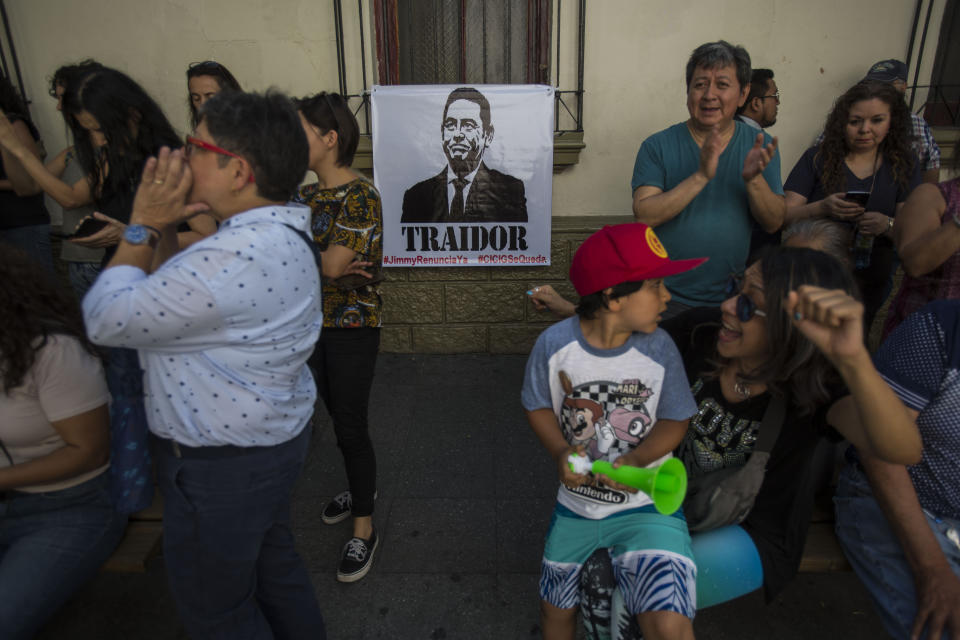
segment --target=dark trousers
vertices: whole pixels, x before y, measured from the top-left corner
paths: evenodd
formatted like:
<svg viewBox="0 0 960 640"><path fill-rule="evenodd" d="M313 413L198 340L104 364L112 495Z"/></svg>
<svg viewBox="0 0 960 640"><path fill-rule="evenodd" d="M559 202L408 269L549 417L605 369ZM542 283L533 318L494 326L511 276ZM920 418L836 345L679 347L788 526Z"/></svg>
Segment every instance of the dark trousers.
<svg viewBox="0 0 960 640"><path fill-rule="evenodd" d="M318 392L332 418L338 446L343 456L350 490L352 495L352 515L357 516L368 516L373 514L376 485L376 458L368 427L368 407L380 339L380 328L324 328L309 363L314 371Z"/></svg>
<svg viewBox="0 0 960 640"><path fill-rule="evenodd" d="M322 640L326 638L324 623L307 568L294 548L294 539L290 529L290 497L307 453L311 429L308 425L300 435L280 445L254 448L250 453L212 458L176 457L169 441L154 440L159 485L164 497L163 546L168 579L180 617L190 636L198 640Z"/></svg>

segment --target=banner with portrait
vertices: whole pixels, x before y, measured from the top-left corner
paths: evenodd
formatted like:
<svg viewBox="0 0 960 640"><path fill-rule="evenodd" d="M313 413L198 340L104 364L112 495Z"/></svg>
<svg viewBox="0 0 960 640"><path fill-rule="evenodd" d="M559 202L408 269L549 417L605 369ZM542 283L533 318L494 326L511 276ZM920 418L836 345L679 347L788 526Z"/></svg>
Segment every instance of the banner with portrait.
<svg viewBox="0 0 960 640"><path fill-rule="evenodd" d="M554 88L541 85L397 85L372 88L372 119L374 180L382 198L384 266L529 266L550 264L554 107Z"/></svg>

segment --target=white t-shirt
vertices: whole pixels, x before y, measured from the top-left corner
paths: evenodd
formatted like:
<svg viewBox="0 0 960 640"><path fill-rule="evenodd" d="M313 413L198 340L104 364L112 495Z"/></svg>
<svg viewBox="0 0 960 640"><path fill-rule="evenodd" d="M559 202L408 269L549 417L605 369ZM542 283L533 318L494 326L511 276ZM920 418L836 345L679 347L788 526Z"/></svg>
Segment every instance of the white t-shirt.
<svg viewBox="0 0 960 640"><path fill-rule="evenodd" d="M34 364L24 377L22 384L6 393L0 390L0 439L15 465L45 456L66 445L51 423L90 411L110 401L101 362L84 349L76 339L65 335L56 335L48 338L46 344L37 352ZM15 488L19 491L30 492L53 491L75 486L102 473L109 467L109 463L69 479L51 483ZM0 452L0 468L11 466L7 456Z"/></svg>

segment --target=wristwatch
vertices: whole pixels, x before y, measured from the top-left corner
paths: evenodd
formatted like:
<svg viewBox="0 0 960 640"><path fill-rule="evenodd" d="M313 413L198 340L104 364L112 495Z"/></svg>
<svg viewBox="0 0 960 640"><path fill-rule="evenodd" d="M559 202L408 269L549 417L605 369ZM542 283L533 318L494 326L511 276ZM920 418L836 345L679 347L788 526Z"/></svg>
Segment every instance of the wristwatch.
<svg viewBox="0 0 960 640"><path fill-rule="evenodd" d="M157 247L160 233L156 228L146 225L136 224L129 224L124 231L124 240L130 244L135 245L147 245L154 250Z"/></svg>
<svg viewBox="0 0 960 640"><path fill-rule="evenodd" d="M892 231L894 224L894 218L892 217L888 217L888 225L886 231L888 232Z"/></svg>

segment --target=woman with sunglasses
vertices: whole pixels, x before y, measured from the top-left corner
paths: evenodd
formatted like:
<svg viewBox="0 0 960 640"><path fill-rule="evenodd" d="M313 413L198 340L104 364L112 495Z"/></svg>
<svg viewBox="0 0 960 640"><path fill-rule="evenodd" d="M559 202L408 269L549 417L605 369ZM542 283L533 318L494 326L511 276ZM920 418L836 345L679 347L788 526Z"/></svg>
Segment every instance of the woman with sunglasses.
<svg viewBox="0 0 960 640"><path fill-rule="evenodd" d="M310 206L312 212L311 229L322 254L323 330L309 363L315 372L318 390L333 420L338 445L344 458L349 489L336 496L322 511L322 521L331 525L353 516L352 537L343 548L336 578L343 583L361 579L369 571L378 542L372 519L376 489L376 457L369 433L368 407L380 338L382 301L375 281L357 270L361 266L380 263L382 256L382 222L380 197L373 184L350 169L359 138L359 126L342 95L325 92L296 101L309 145L309 167L317 176L318 182L300 188L298 200Z"/></svg>
<svg viewBox="0 0 960 640"><path fill-rule="evenodd" d="M742 522L692 534L694 554L698 567L697 608L712 606L763 587L768 600L777 594L797 570L804 545L818 479L818 450L823 442L843 437L885 459L911 463L919 458L921 442L905 408L874 370L863 342L862 306L853 296L855 288L849 269L823 251L793 247L772 247L739 278L732 278L720 309L694 309L661 324L678 344L698 408L685 438L674 454L683 461L691 478L742 467L753 451L764 416L775 396L783 400L786 411L753 506ZM613 583L605 575L610 562L601 555L593 558L582 582L584 618L591 621L610 616L595 613L606 609ZM607 597L597 596L596 584L606 589Z"/></svg>
<svg viewBox="0 0 960 640"><path fill-rule="evenodd" d="M207 100L223 90L242 91L241 86L231 72L223 65L214 61L191 62L186 73L188 83L189 105L191 116L191 127L195 129L200 119L199 115L200 109Z"/></svg>

